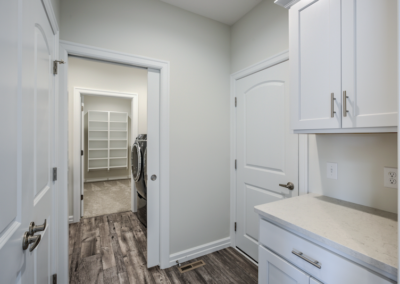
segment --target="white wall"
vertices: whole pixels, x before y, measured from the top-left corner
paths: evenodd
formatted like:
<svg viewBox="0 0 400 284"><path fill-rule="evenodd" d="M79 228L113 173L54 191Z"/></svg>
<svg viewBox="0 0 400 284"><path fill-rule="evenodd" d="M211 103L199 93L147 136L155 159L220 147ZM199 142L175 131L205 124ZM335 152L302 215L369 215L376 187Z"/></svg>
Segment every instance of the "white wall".
<svg viewBox="0 0 400 284"><path fill-rule="evenodd" d="M84 129L85 143L84 147L85 159L85 165L84 178L85 182L104 179L104 180L111 179L123 179L130 178L131 168L131 162L130 158L131 152L131 146L133 142L131 139L131 125L132 121L131 108L131 100L129 99L109 97L99 96L84 96ZM128 147L127 151L128 157L128 168L119 168L108 170L97 170L87 171L88 167L88 111L92 111L94 110L123 112L128 113ZM146 126L142 121L141 125L142 129ZM142 100L147 98L142 96ZM144 130L140 133L146 133ZM144 113L147 109L142 110Z"/></svg>
<svg viewBox="0 0 400 284"><path fill-rule="evenodd" d="M60 17L61 19L60 14L61 4L61 0L51 0L51 2L56 18L56 19L58 23L59 26L60 24Z"/></svg>
<svg viewBox="0 0 400 284"><path fill-rule="evenodd" d="M341 135L309 135L309 191L319 193L352 202L392 212L397 212L397 190L383 187L383 166L397 166L397 134ZM265 0L232 26L231 33L231 69L232 73L272 56L289 48L288 33L288 10L274 4L272 0ZM326 161L338 163L338 180L326 179Z"/></svg>
<svg viewBox="0 0 400 284"><path fill-rule="evenodd" d="M74 87L77 87L109 91L131 93L137 93L139 98L139 133L147 133L147 70L142 68L137 68L120 64L111 63L69 56L68 77L69 107L69 162L68 179L69 201L69 214L73 215L73 190L72 186L73 182L73 171L72 167L73 155L72 140L75 133L79 134L79 130L73 129L72 116L73 118L73 99ZM114 170L114 174L120 176L126 176L126 171L122 172L118 170ZM98 173L92 173L88 174L92 178L96 177ZM85 103L91 103L90 100ZM99 103L104 102L99 100Z"/></svg>
<svg viewBox="0 0 400 284"><path fill-rule="evenodd" d="M228 237L229 233L229 82L230 68L230 28L225 25L156 0L62 0L61 15L61 39L118 51L166 60L171 62L170 112L170 253L174 253Z"/></svg>
<svg viewBox="0 0 400 284"><path fill-rule="evenodd" d="M288 14L287 10L273 3L273 0L264 0L231 27L231 73L238 71L269 57L288 49Z"/></svg>

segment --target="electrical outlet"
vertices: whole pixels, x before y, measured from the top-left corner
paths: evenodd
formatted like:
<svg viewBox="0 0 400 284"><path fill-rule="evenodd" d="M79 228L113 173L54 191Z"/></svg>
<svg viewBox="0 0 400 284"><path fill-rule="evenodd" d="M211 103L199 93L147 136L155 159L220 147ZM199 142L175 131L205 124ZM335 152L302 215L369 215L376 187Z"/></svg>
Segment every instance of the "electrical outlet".
<svg viewBox="0 0 400 284"><path fill-rule="evenodd" d="M327 163L327 178L333 179L337 179L337 163Z"/></svg>
<svg viewBox="0 0 400 284"><path fill-rule="evenodd" d="M393 168L385 167L384 170L384 187L393 188L398 188L398 170L397 168Z"/></svg>

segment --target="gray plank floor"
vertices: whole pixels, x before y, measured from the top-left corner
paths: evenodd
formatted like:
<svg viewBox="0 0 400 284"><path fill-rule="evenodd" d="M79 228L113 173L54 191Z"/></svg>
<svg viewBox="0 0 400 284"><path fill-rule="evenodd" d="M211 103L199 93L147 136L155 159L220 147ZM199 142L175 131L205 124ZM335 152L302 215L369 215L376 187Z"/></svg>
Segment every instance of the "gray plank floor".
<svg viewBox="0 0 400 284"><path fill-rule="evenodd" d="M258 272L256 266L231 247L190 261L203 260L207 265L181 274L176 266L163 270L158 267L147 269L146 264L146 233L146 229L138 220L135 214L131 212L119 213L83 219L78 223L70 224L69 231L69 271L70 283L76 284L81 283L87 284L94 283L99 283L103 284L116 283L124 284L129 283L218 283L257 283Z"/></svg>

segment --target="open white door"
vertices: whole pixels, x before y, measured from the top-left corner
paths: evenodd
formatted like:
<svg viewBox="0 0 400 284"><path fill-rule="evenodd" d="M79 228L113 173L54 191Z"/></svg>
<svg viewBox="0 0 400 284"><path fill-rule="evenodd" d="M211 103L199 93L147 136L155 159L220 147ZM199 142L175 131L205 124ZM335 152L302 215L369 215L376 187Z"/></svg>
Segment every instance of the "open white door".
<svg viewBox="0 0 400 284"><path fill-rule="evenodd" d="M0 283L16 283L20 278L20 283L50 283L52 273L56 265L52 258L53 228L52 201L54 184L52 170L54 164L55 128L54 120L55 114L53 62L54 58L55 36L44 7L41 1L24 1L2 0L0 6L0 34L2 49L0 55L1 66L0 89L2 101L0 105L0 113L2 136L1 142L0 179L2 181L0 205ZM34 243L26 245L27 249L23 250L23 236L33 221L37 225L41 225L47 220L44 230L39 227L30 231L29 238Z"/></svg>
<svg viewBox="0 0 400 284"><path fill-rule="evenodd" d="M159 249L159 182L161 177L159 175L159 141L160 137L159 130L159 119L160 83L160 70L148 69L148 103L147 122L148 120L147 147L147 171L148 175L147 188L147 266L148 268L159 265L160 254Z"/></svg>
<svg viewBox="0 0 400 284"><path fill-rule="evenodd" d="M84 180L85 160L85 155L84 151L85 147L84 130L84 98L82 95L81 100L82 100L81 107L81 210L80 212L81 216L79 217L83 217L84 211L84 197L83 199L84 193Z"/></svg>

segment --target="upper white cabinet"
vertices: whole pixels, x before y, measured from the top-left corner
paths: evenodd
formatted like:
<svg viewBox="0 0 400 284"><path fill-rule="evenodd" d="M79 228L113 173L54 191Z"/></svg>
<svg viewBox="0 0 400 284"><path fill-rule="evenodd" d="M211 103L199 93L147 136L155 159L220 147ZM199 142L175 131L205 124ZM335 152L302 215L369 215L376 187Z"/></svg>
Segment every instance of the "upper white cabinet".
<svg viewBox="0 0 400 284"><path fill-rule="evenodd" d="M289 24L291 81L290 85L291 95L292 128L297 132L301 133L336 132L366 132L397 131L397 0L303 0L290 7L289 14Z"/></svg>

